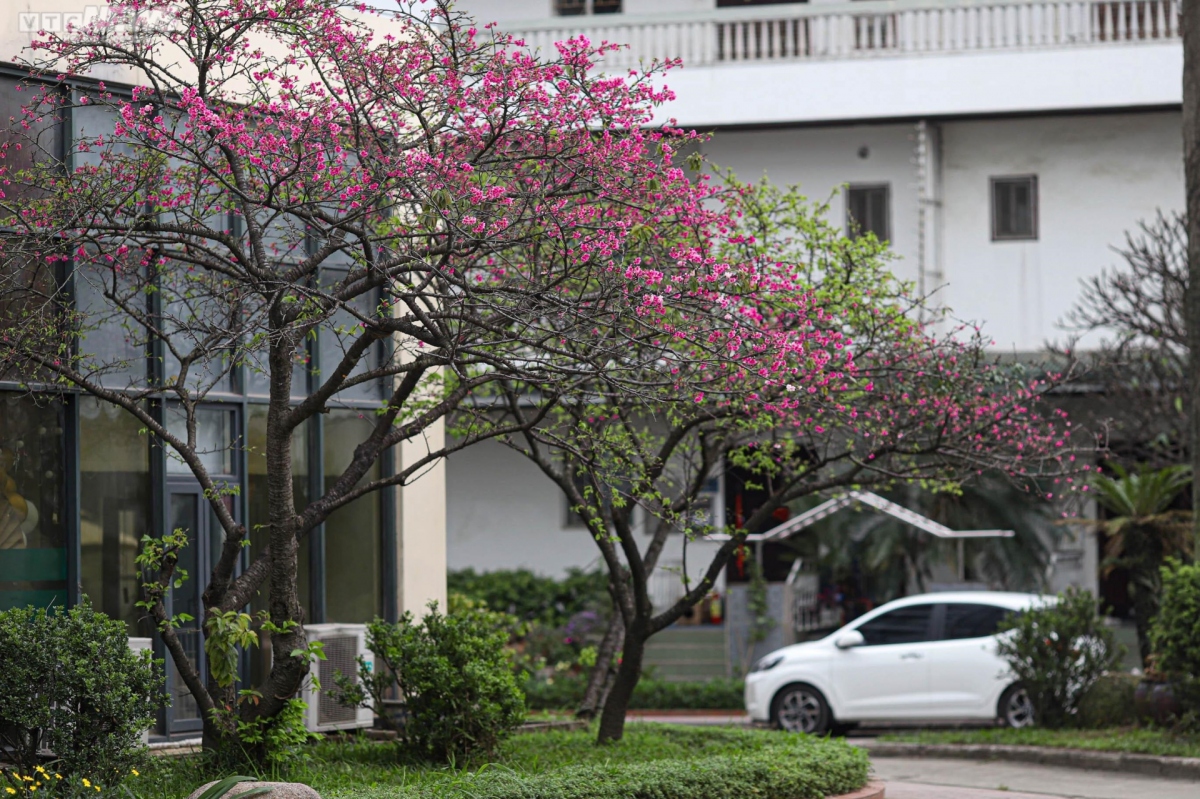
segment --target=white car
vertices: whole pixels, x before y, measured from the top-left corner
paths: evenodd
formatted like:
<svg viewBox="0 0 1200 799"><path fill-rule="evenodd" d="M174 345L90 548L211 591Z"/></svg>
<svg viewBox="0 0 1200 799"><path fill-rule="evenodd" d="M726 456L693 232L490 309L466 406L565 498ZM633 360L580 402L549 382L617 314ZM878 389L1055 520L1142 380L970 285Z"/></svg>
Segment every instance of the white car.
<svg viewBox="0 0 1200 799"><path fill-rule="evenodd" d="M1033 723L1032 705L1023 689L1014 683L1006 663L997 655L997 627L1005 617L1048 601L1038 595L994 592L950 592L913 596L890 602L866 614L823 639L784 647L760 659L745 680L745 705L751 718L789 731L819 734L866 721L929 721L998 720L1017 728Z"/></svg>

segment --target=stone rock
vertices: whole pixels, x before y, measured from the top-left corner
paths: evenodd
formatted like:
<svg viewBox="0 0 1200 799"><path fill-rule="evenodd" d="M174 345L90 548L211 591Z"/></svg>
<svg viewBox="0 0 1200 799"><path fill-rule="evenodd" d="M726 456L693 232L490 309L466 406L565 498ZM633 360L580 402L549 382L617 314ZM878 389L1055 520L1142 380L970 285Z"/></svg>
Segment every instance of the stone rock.
<svg viewBox="0 0 1200 799"><path fill-rule="evenodd" d="M258 795L263 799L321 799L320 795L311 787L300 783L249 781L235 784L221 799L230 799L258 787L266 787L270 789L269 793ZM187 799L198 799L210 787L215 784L215 780L200 787L190 795Z"/></svg>

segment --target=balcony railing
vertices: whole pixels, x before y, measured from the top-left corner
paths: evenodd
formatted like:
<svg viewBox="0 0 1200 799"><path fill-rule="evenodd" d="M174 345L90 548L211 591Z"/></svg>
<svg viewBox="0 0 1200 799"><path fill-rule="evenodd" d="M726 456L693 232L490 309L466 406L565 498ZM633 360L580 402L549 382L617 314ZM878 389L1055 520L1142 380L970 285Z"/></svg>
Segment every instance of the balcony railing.
<svg viewBox="0 0 1200 799"><path fill-rule="evenodd" d="M686 66L708 66L739 62L802 61L1102 45L1126 45L1179 39L1180 0L1009 0L1003 3L972 0L867 0L841 4L762 6L679 15L576 17L521 24L511 31L531 47L551 51L554 43L583 33L595 43L607 41L627 46L603 59L607 68L629 68L656 59L682 59Z"/></svg>

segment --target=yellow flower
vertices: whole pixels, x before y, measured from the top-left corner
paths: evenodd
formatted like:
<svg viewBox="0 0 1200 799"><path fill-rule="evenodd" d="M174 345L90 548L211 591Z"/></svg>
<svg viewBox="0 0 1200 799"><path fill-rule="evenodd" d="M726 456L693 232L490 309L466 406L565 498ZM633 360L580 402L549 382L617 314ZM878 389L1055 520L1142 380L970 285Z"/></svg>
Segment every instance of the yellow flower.
<svg viewBox="0 0 1200 799"><path fill-rule="evenodd" d="M91 783L87 778L83 778L82 783L84 787L91 787Z"/></svg>
<svg viewBox="0 0 1200 799"><path fill-rule="evenodd" d="M139 772L135 769L131 769L131 774L134 776L139 776Z"/></svg>
<svg viewBox="0 0 1200 799"><path fill-rule="evenodd" d="M39 765L35 767L35 770L43 774L46 774L44 768Z"/></svg>
<svg viewBox="0 0 1200 799"><path fill-rule="evenodd" d="M99 785L95 785L97 786L94 786L96 791L98 792L101 791L101 787Z"/></svg>
<svg viewBox="0 0 1200 799"><path fill-rule="evenodd" d="M11 795L16 794L17 792L14 788L10 787L6 787L6 792Z"/></svg>

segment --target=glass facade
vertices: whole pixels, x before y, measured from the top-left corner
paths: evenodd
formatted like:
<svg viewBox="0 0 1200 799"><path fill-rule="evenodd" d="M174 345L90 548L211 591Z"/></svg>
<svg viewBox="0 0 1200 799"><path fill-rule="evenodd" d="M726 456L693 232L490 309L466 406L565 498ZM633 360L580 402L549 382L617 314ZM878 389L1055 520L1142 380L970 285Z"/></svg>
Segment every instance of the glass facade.
<svg viewBox="0 0 1200 799"><path fill-rule="evenodd" d="M190 542L178 555L190 578L169 592L169 613L195 617L178 628L185 648L204 671L202 594L223 542L223 530L192 471L171 448L153 439L142 420L111 403L66 388L54 396L31 393L14 374L0 373L0 609L29 605L64 607L86 596L97 609L123 622L131 636L153 636L153 624L136 604L141 598L136 560L143 537L184 529ZM197 278L154 273L152 291L143 283L150 275L140 256L131 255L128 271L94 270L88 266L28 264L11 259L3 263L9 289L0 298L0 318L16 331L26 319L62 321L62 297L73 297L79 328L78 365L111 390L142 389L152 381L176 377L184 364L132 322L127 311L143 302L182 353L189 349L188 337L208 319L219 327L217 286L196 284ZM196 414L197 453L210 475L229 489L225 501L234 519L248 527L250 543L238 568L244 568L268 543L265 363L235 363L224 350L190 364L186 386L210 392ZM380 564L394 521L378 493L341 508L301 543L297 580L307 622L365 622L381 614L398 579ZM335 481L373 425L382 390L377 381L342 391L330 411L318 414L295 431L292 444L293 497L299 511ZM320 365L335 366L358 327L356 314L374 314L378 298L365 298L305 341L293 363L293 392L298 402L320 378ZM158 731L181 734L199 729L199 712L167 657L167 681L173 700ZM276 220L268 226L274 250L284 261L304 255L305 231L293 220ZM38 154L27 148L8 158L10 168L28 167L43 154L68 151L64 126L47 125ZM73 115L75 137L111 134L112 118L106 109L86 109ZM176 435L187 437L184 415L166 399L153 399L144 408ZM16 78L0 77L0 114L21 117ZM355 376L377 366L384 347L380 343L355 370ZM269 666L261 657L266 647L252 651L248 666L258 676ZM339 279L351 263L343 257L322 281ZM268 607L265 587L249 604L252 612ZM385 472L377 462L364 480L376 480ZM100 156L94 153L74 160L77 165ZM22 191L16 186L4 189L10 197ZM70 290L55 297L56 285Z"/></svg>

